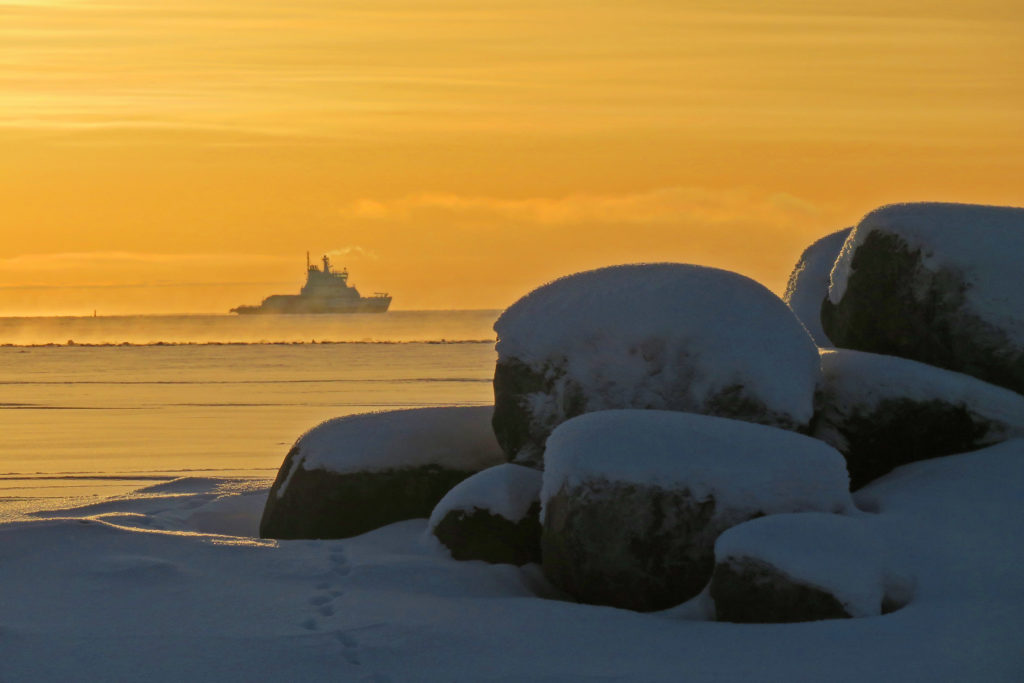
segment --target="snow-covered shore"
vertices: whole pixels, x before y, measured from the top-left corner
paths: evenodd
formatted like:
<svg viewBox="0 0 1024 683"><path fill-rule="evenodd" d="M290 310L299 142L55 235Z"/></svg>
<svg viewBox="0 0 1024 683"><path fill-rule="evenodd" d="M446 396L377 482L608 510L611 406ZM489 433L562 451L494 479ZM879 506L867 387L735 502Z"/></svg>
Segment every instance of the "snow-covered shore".
<svg viewBox="0 0 1024 683"><path fill-rule="evenodd" d="M232 681L239 680L490 681L1018 681L1024 678L1024 545L1024 441L1017 440L976 452L916 463L899 469L855 494L864 520L914 587L908 606L884 616L780 625L742 625L701 621L701 598L667 612L647 614L559 601L547 586L538 568L456 561L426 532L427 520L409 520L351 539L327 541L272 541L253 538L267 489L213 479L184 479L103 503L0 526L0 681Z"/></svg>

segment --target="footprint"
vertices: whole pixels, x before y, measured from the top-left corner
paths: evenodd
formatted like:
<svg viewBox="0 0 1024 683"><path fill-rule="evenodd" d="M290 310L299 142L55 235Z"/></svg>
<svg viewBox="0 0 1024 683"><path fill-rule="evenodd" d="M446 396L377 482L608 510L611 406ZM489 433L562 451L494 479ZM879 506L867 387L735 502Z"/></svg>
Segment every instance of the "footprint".
<svg viewBox="0 0 1024 683"><path fill-rule="evenodd" d="M329 556L330 561L335 565L333 571L338 574L343 575L347 575L351 570L346 555L343 550L338 549L331 552Z"/></svg>
<svg viewBox="0 0 1024 683"><path fill-rule="evenodd" d="M329 577L325 580L320 580L315 586L317 593L308 598L307 604L314 608L316 615L308 618L301 622L301 627L309 631L317 631L320 627L320 618L335 616L336 608L331 602L344 595L344 591L334 588L335 584ZM333 548L328 554L328 558L331 565L330 574L345 576L351 571L344 549L339 548ZM346 648L345 659L354 664L360 664L354 651L357 647L357 641L352 637L340 632L335 632L334 637Z"/></svg>
<svg viewBox="0 0 1024 683"><path fill-rule="evenodd" d="M353 637L342 631L336 631L332 634L336 640L343 645L346 650L344 656L347 662L354 665L361 665L358 655L355 651L358 647L358 641Z"/></svg>
<svg viewBox="0 0 1024 683"><path fill-rule="evenodd" d="M354 637L343 631L335 631L333 634L334 638L344 645L347 648L354 648L358 646L358 641Z"/></svg>

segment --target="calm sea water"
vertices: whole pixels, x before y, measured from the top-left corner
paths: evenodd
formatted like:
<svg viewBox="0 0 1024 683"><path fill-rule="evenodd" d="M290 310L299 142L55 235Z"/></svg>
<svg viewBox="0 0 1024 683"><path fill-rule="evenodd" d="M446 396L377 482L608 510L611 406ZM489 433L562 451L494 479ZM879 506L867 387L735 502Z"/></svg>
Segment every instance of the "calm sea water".
<svg viewBox="0 0 1024 683"><path fill-rule="evenodd" d="M439 405L485 405L493 400L491 381L495 359L492 327L497 311L391 312L383 315L292 316L191 316L0 319L0 500L0 517L19 511L65 505L90 497L112 495L180 476L273 477L288 448L301 433L325 419L365 411Z"/></svg>

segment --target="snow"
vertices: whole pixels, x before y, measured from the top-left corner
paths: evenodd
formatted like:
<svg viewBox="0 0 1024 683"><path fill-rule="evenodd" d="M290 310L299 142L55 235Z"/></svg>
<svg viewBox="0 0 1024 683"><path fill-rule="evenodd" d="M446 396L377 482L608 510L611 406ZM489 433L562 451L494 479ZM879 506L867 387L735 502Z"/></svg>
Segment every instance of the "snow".
<svg viewBox="0 0 1024 683"><path fill-rule="evenodd" d="M344 680L349 681L679 681L795 681L949 683L964 681L1015 682L1024 679L1024 651L1020 646L1024 596L1024 441L1016 440L981 451L916 463L899 469L857 492L857 502L878 512L860 517L917 581L909 606L886 616L796 624L748 625L702 622L678 616L687 610L645 614L554 600L535 568L456 561L423 538L427 520L408 520L356 538L333 541L274 541L199 532L188 526L188 513L222 497L250 495L248 487L225 493L223 486L170 495L137 494L106 503L106 510L65 510L61 518L0 524L0 679L7 681L105 680L112 681Z"/></svg>
<svg viewBox="0 0 1024 683"><path fill-rule="evenodd" d="M1010 435L1024 435L1024 396L1010 390L996 386L970 376L903 358L843 349L821 351L823 386L828 395L829 404L841 413L849 414L858 410L870 410L886 399L906 399L923 402L938 400L954 405L961 405L984 418L1005 425L1005 430L994 429L987 437L994 440Z"/></svg>
<svg viewBox="0 0 1024 683"><path fill-rule="evenodd" d="M326 421L303 434L295 444L299 451L292 465L292 473L300 466L307 470L325 470L336 473L373 472L424 466L434 464L457 470L475 471L505 462L505 458L494 436L490 421L493 410L491 406L467 407L432 407L351 415ZM287 480L278 493L287 489Z"/></svg>
<svg viewBox="0 0 1024 683"><path fill-rule="evenodd" d="M640 410L615 410L584 414L558 426L547 441L542 494L542 507L564 487L576 488L590 481L622 482L665 488L687 488L696 500L715 499L717 508L767 513L804 510L839 511L853 509L844 458L840 453L824 442L789 431L716 417L668 411Z"/></svg>
<svg viewBox="0 0 1024 683"><path fill-rule="evenodd" d="M513 522L518 522L526 517L531 506L539 500L542 474L538 470L514 464L505 463L480 472L459 483L441 499L431 514L428 526L432 530L451 512L457 510L471 512L475 509L484 510Z"/></svg>
<svg viewBox="0 0 1024 683"><path fill-rule="evenodd" d="M753 520L729 529L718 538L715 545L716 563L747 558L762 561L796 581L828 592L843 604L847 613L856 618L880 615L883 599L887 594L906 593L912 579L900 575L883 540L876 535L872 526L859 517L809 512L773 515Z"/></svg>
<svg viewBox="0 0 1024 683"><path fill-rule="evenodd" d="M842 247L853 228L847 228L830 234L816 241L805 250L791 273L783 299L803 324L819 347L832 347L832 343L822 328L820 317L822 304L828 295L831 272Z"/></svg>
<svg viewBox="0 0 1024 683"><path fill-rule="evenodd" d="M920 249L925 266L932 271L947 268L960 272L968 285L965 295L970 308L983 319L994 323L1009 333L1018 344L1024 344L1024 300L1019 296L1021 267L1020 258L1024 251L1024 208L946 203L910 203L884 206L866 215L847 239L832 271L829 298L836 305L846 292L854 253L871 232L878 230L900 236L912 251Z"/></svg>
<svg viewBox="0 0 1024 683"><path fill-rule="evenodd" d="M515 358L542 372L547 363L567 359L566 375L582 387L588 410L634 406L665 407L666 396L685 392L688 404L699 408L707 397L730 386L741 385L773 410L790 415L797 423L806 424L813 414L812 394L818 371L813 342L790 310L777 296L755 281L732 272L695 265L663 263L616 266L570 275L538 288L509 307L496 322L498 360Z"/></svg>

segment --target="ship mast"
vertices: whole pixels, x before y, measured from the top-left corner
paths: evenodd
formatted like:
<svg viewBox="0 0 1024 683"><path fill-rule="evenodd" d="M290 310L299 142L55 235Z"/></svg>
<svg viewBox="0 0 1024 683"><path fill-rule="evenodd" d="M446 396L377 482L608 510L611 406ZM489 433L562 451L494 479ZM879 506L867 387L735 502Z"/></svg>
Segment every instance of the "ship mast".
<svg viewBox="0 0 1024 683"><path fill-rule="evenodd" d="M306 253L306 267L307 271L309 270L310 266L310 253L308 250Z"/></svg>

